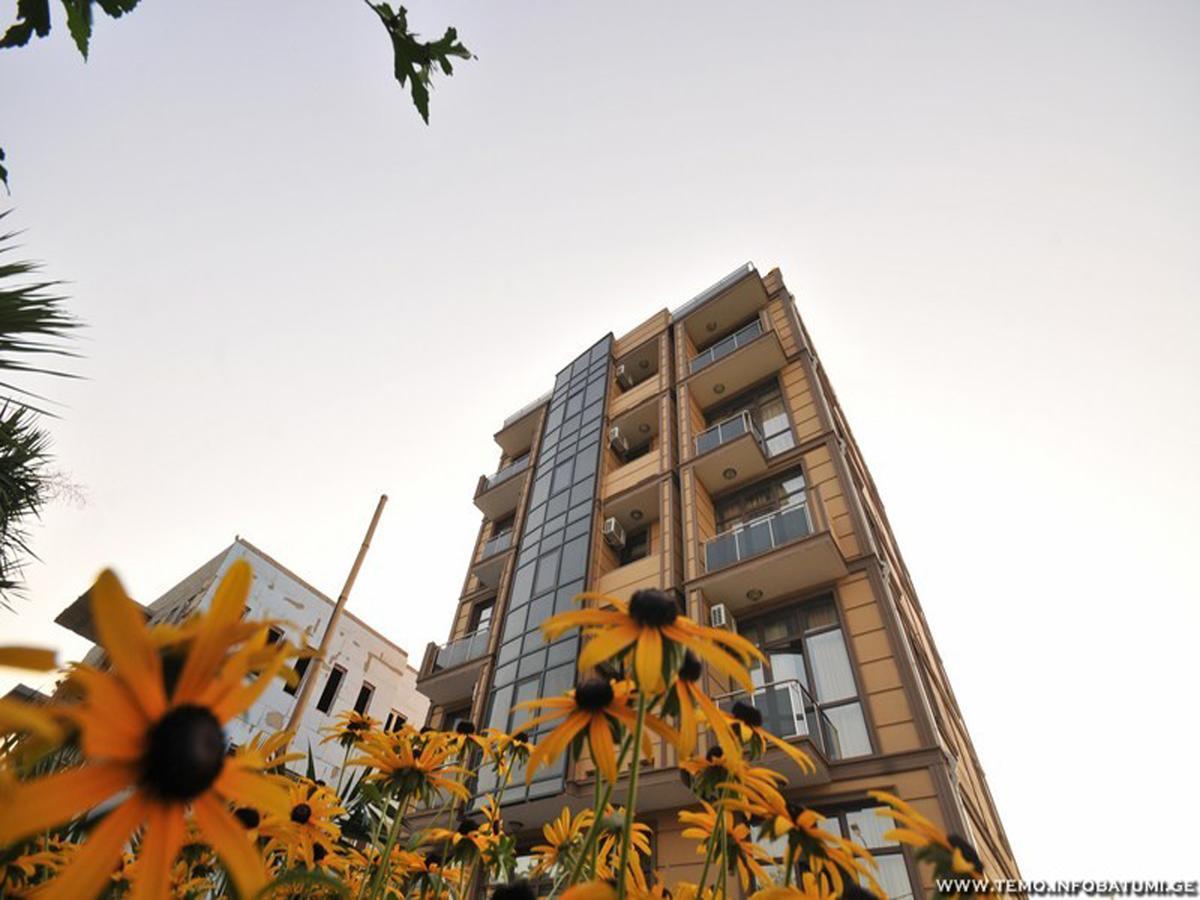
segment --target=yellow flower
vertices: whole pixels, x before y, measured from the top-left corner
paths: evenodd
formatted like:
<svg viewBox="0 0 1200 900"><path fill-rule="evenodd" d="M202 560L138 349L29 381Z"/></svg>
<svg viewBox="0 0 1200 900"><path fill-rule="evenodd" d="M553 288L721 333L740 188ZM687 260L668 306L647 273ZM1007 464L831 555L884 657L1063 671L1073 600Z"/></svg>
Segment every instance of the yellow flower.
<svg viewBox="0 0 1200 900"><path fill-rule="evenodd" d="M591 669L606 661L633 653L633 674L641 690L648 695L663 692L667 678L673 677L684 650L690 650L723 674L741 683L750 691L753 686L745 664L752 657L763 659L761 652L743 637L727 631L699 625L680 613L678 603L670 594L656 590L640 590L635 593L628 604L616 598L596 593L584 593L575 598L580 601L594 601L607 608L591 608L559 613L541 625L547 640L553 640L569 628L576 627L587 629L594 635L584 647L579 658L579 670Z"/></svg>
<svg viewBox="0 0 1200 900"><path fill-rule="evenodd" d="M933 863L936 877L979 879L983 878L983 865L974 847L959 835L947 835L932 822L898 797L883 791L869 791L868 795L889 807L876 810L876 815L892 819L899 827L891 830L883 836L888 839L911 845L919 850L917 857Z"/></svg>
<svg viewBox="0 0 1200 900"><path fill-rule="evenodd" d="M690 649L685 654L676 679L670 687L663 714L674 714L678 716L680 737L678 748L682 757L691 756L695 748L698 728L697 710L713 730L721 747L727 756L741 755L741 745L734 735L727 718L701 688L702 662Z"/></svg>
<svg viewBox="0 0 1200 900"><path fill-rule="evenodd" d="M438 732L417 733L411 726L405 725L398 731L385 733L375 732L367 734L360 745L361 755L350 759L346 765L367 766L378 771L366 776L367 780L383 782L407 799L413 796L425 801L444 791L464 801L471 795L464 782L451 777L457 775L466 776L470 774L465 768L452 764L458 753L453 734Z"/></svg>
<svg viewBox="0 0 1200 900"><path fill-rule="evenodd" d="M287 647L279 647L267 665L261 665L267 634L263 627L230 655L229 630L241 618L252 575L249 565L241 560L230 567L217 588L212 605L193 637L176 684L168 691L158 648L148 634L140 608L127 596L113 573L103 572L90 592L93 620L113 669L107 673L79 665L70 677L85 691L86 701L68 711L80 728L84 765L30 781L9 785L0 801L0 844L55 826L132 788L92 830L80 852L43 893L46 898L94 897L118 862L124 845L139 826L146 825L139 853L140 877L133 891L136 899L161 891L185 836L185 814L189 811L207 842L216 850L241 894L253 895L265 881L265 870L259 854L225 804L230 801L250 802L267 809L287 800L276 784L235 757L226 757L223 723L252 704L282 665Z"/></svg>
<svg viewBox="0 0 1200 900"><path fill-rule="evenodd" d="M767 794L777 794L777 789L786 782L786 778L773 770L749 765L741 756L727 756L719 744L711 747L703 758L695 757L679 762L680 769L687 774L691 790L702 800L715 801L723 790L734 790L749 799L756 800Z"/></svg>
<svg viewBox="0 0 1200 900"><path fill-rule="evenodd" d="M771 881L765 867L774 863L764 849L752 842L749 825L736 821L732 812L727 809L722 810L719 825L717 811L707 802L701 801L703 810L699 812L686 810L677 813L680 822L689 826L682 831L682 837L702 842L697 847L697 855L706 856L709 842L720 827L724 829L730 858L735 862L741 885L744 890L748 889L752 876L761 883Z"/></svg>
<svg viewBox="0 0 1200 900"><path fill-rule="evenodd" d="M368 732L375 730L380 723L376 719L353 710L345 710L337 716L340 721L336 724L321 730L328 735L319 742L323 744L333 741L337 741L344 747L351 747L359 744Z"/></svg>
<svg viewBox="0 0 1200 900"><path fill-rule="evenodd" d="M816 772L816 766L808 755L791 744L768 731L762 725L762 713L750 703L740 699L734 704L730 714L722 713L733 732L739 739L743 747L748 748L750 757L757 759L766 751L768 744L782 750L802 771L810 774Z"/></svg>
<svg viewBox="0 0 1200 900"><path fill-rule="evenodd" d="M305 779L298 779L289 786L289 807L284 814L267 815L262 824L261 833L269 839L265 851L268 856L277 851L283 856L287 869L302 864L306 869L313 869L328 863L327 858L340 836L340 829L333 819L346 813L335 794L326 787Z"/></svg>
<svg viewBox="0 0 1200 900"><path fill-rule="evenodd" d="M539 858L533 870L533 875L539 875L550 871L567 857L582 840L593 820L593 810L585 809L573 817L568 807L564 807L556 819L543 825L543 833L546 843L532 846L532 850Z"/></svg>
<svg viewBox="0 0 1200 900"><path fill-rule="evenodd" d="M63 738L63 730L53 715L47 709L17 700L0 698L0 736L7 734L28 734L47 742L56 743ZM0 646L0 665L34 671L51 671L56 667L55 651L23 646Z"/></svg>
<svg viewBox="0 0 1200 900"><path fill-rule="evenodd" d="M575 885L567 889L562 895L562 900L617 900L617 893L613 885L604 880L586 882Z"/></svg>
<svg viewBox="0 0 1200 900"><path fill-rule="evenodd" d="M773 788L749 790L744 785L730 785L734 791L749 801L726 801L729 806L764 820L761 833L776 838L787 836L790 857L803 863L806 869L817 875L825 875L839 895L844 888L843 872L855 883L865 880L876 894L883 896L884 892L872 874L877 865L870 853L857 844L822 828L823 817L813 810L788 802Z"/></svg>
<svg viewBox="0 0 1200 900"><path fill-rule="evenodd" d="M623 725L632 732L636 725L636 713L630 704L635 690L631 682L589 678L563 696L529 701L518 705L515 710L543 708L553 710L526 723L524 727L531 729L544 722L560 719L564 720L541 740L530 755L526 777L527 784L539 767L556 759L578 738L585 735L596 767L611 785L617 778L617 757L613 730ZM646 715L645 725L674 744L678 739L676 733L653 715ZM643 752L646 757L652 756L653 750L648 734L643 732Z"/></svg>

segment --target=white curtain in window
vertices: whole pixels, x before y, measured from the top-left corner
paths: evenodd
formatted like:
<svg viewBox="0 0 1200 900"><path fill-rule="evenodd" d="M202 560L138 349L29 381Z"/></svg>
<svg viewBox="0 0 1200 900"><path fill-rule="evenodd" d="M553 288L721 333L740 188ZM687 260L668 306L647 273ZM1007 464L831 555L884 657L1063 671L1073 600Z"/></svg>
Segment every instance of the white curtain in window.
<svg viewBox="0 0 1200 900"><path fill-rule="evenodd" d="M856 697L856 690L851 668L845 648L841 630L836 629L831 631L809 637L805 641L814 675L816 698L821 704Z"/></svg>

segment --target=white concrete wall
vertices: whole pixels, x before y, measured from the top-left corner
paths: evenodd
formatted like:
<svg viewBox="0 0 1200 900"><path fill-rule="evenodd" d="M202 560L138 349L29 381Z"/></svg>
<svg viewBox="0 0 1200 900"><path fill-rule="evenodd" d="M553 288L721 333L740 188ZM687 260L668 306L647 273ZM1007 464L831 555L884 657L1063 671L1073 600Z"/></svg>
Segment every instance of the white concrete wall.
<svg viewBox="0 0 1200 900"><path fill-rule="evenodd" d="M375 687L366 713L383 722L394 709L418 726L424 722L430 701L416 690L416 671L408 664L408 655L349 614L343 613L325 659L311 663L305 677L317 679L291 749L305 753L311 743L319 777L335 784L345 751L335 743L321 745L322 729L335 723L338 713L353 708L364 680ZM209 606L218 580L235 560L244 557L256 573L248 599L249 617L281 620L289 641L317 646L333 608L332 603L246 544L235 541L211 577L196 596L172 591L151 605L152 621L176 620ZM295 698L284 691L283 681L276 679L251 708L226 726L231 741L241 744L258 732L281 730L290 716ZM316 707L333 664L347 671L328 713L320 713ZM292 765L303 772L303 761Z"/></svg>

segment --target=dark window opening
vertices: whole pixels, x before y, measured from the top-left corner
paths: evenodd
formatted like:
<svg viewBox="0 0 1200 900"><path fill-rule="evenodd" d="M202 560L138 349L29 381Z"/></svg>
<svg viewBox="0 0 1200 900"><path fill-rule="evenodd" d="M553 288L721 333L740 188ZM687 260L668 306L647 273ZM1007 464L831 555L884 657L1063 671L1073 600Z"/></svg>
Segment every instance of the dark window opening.
<svg viewBox="0 0 1200 900"><path fill-rule="evenodd" d="M648 527L627 535L624 547L620 551L619 558L622 566L644 558L650 554L650 536Z"/></svg>
<svg viewBox="0 0 1200 900"><path fill-rule="evenodd" d="M384 727L384 732L390 732L399 731L407 720L404 715L392 709L387 718Z"/></svg>
<svg viewBox="0 0 1200 900"><path fill-rule="evenodd" d="M367 711L374 692L374 686L364 680L354 706L354 711L362 715L366 715Z"/></svg>
<svg viewBox="0 0 1200 900"><path fill-rule="evenodd" d="M268 631L267 642L270 645L276 644L283 636L283 631L276 627L269 627Z"/></svg>
<svg viewBox="0 0 1200 900"><path fill-rule="evenodd" d="M302 683L312 658L305 656L297 659L293 667L296 677L294 684L285 685L284 692L290 695L295 696L299 687Z"/></svg>
<svg viewBox="0 0 1200 900"><path fill-rule="evenodd" d="M490 623L494 608L495 599L491 598L476 605L472 613L472 624L470 630L473 633L487 627Z"/></svg>
<svg viewBox="0 0 1200 900"><path fill-rule="evenodd" d="M344 668L334 665L332 669L317 704L317 709L323 713L328 713L335 699L346 672Z"/></svg>

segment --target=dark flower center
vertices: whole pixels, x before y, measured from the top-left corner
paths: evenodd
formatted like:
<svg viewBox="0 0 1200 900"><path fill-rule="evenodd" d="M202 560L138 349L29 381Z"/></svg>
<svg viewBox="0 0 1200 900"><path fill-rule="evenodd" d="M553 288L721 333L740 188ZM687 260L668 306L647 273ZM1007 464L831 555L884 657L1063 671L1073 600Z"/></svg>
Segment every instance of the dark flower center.
<svg viewBox="0 0 1200 900"><path fill-rule="evenodd" d="M715 745L706 750L706 760L712 762L723 757L723 748L719 745Z"/></svg>
<svg viewBox="0 0 1200 900"><path fill-rule="evenodd" d="M260 823L260 815L257 810L247 807L241 807L234 810L234 815L243 826L248 829L256 828Z"/></svg>
<svg viewBox="0 0 1200 900"><path fill-rule="evenodd" d="M162 798L173 800L189 800L205 792L221 773L225 759L225 738L220 724L209 708L184 704L169 710L150 730L141 763L141 779L146 789Z"/></svg>
<svg viewBox="0 0 1200 900"><path fill-rule="evenodd" d="M320 842L314 842L313 849L313 856L314 862L320 863L327 854L327 850Z"/></svg>
<svg viewBox="0 0 1200 900"><path fill-rule="evenodd" d="M364 720L353 720L347 726L347 730L354 732L365 730L369 727L369 723Z"/></svg>
<svg viewBox="0 0 1200 900"><path fill-rule="evenodd" d="M456 723L455 730L459 735L471 735L475 732L474 725L469 721L463 720Z"/></svg>
<svg viewBox="0 0 1200 900"><path fill-rule="evenodd" d="M291 811L290 816L291 820L296 823L301 825L305 824L310 820L312 813L311 807L306 803L301 803L294 806Z"/></svg>
<svg viewBox="0 0 1200 900"><path fill-rule="evenodd" d="M786 810L788 815L792 820L796 820L800 816L803 811L803 807L793 802L786 802Z"/></svg>
<svg viewBox="0 0 1200 900"><path fill-rule="evenodd" d="M529 739L528 734L524 731L520 731L515 734L512 737L515 742L524 743L528 743Z"/></svg>
<svg viewBox="0 0 1200 900"><path fill-rule="evenodd" d="M465 818L460 821L457 831L461 835L468 835L478 829L480 823L470 818Z"/></svg>
<svg viewBox="0 0 1200 900"><path fill-rule="evenodd" d="M499 886L493 891L491 900L536 900L536 893L528 880L520 879L509 884Z"/></svg>
<svg viewBox="0 0 1200 900"><path fill-rule="evenodd" d="M975 848L963 838L956 834L950 834L947 839L951 845L960 851L965 859L978 871L982 871L982 863Z"/></svg>
<svg viewBox="0 0 1200 900"><path fill-rule="evenodd" d="M589 678L578 684L575 693L576 705L581 709L591 712L598 711L608 706L614 700L614 692L609 681L597 678Z"/></svg>
<svg viewBox="0 0 1200 900"><path fill-rule="evenodd" d="M733 706L731 711L733 716L739 721L753 728L761 727L763 720L761 711L746 701L737 701Z"/></svg>
<svg viewBox="0 0 1200 900"><path fill-rule="evenodd" d="M686 651L683 662L679 670L679 677L684 680L690 682L696 682L700 679L702 672L701 660L691 651Z"/></svg>
<svg viewBox="0 0 1200 900"><path fill-rule="evenodd" d="M673 596L662 591L653 589L643 589L634 593L629 603L629 614L640 626L661 628L673 624L679 615L678 605Z"/></svg>
<svg viewBox="0 0 1200 900"><path fill-rule="evenodd" d="M868 900L868 898L874 898L878 899L874 893L863 888L856 882L850 879L845 879L841 896L843 900Z"/></svg>

